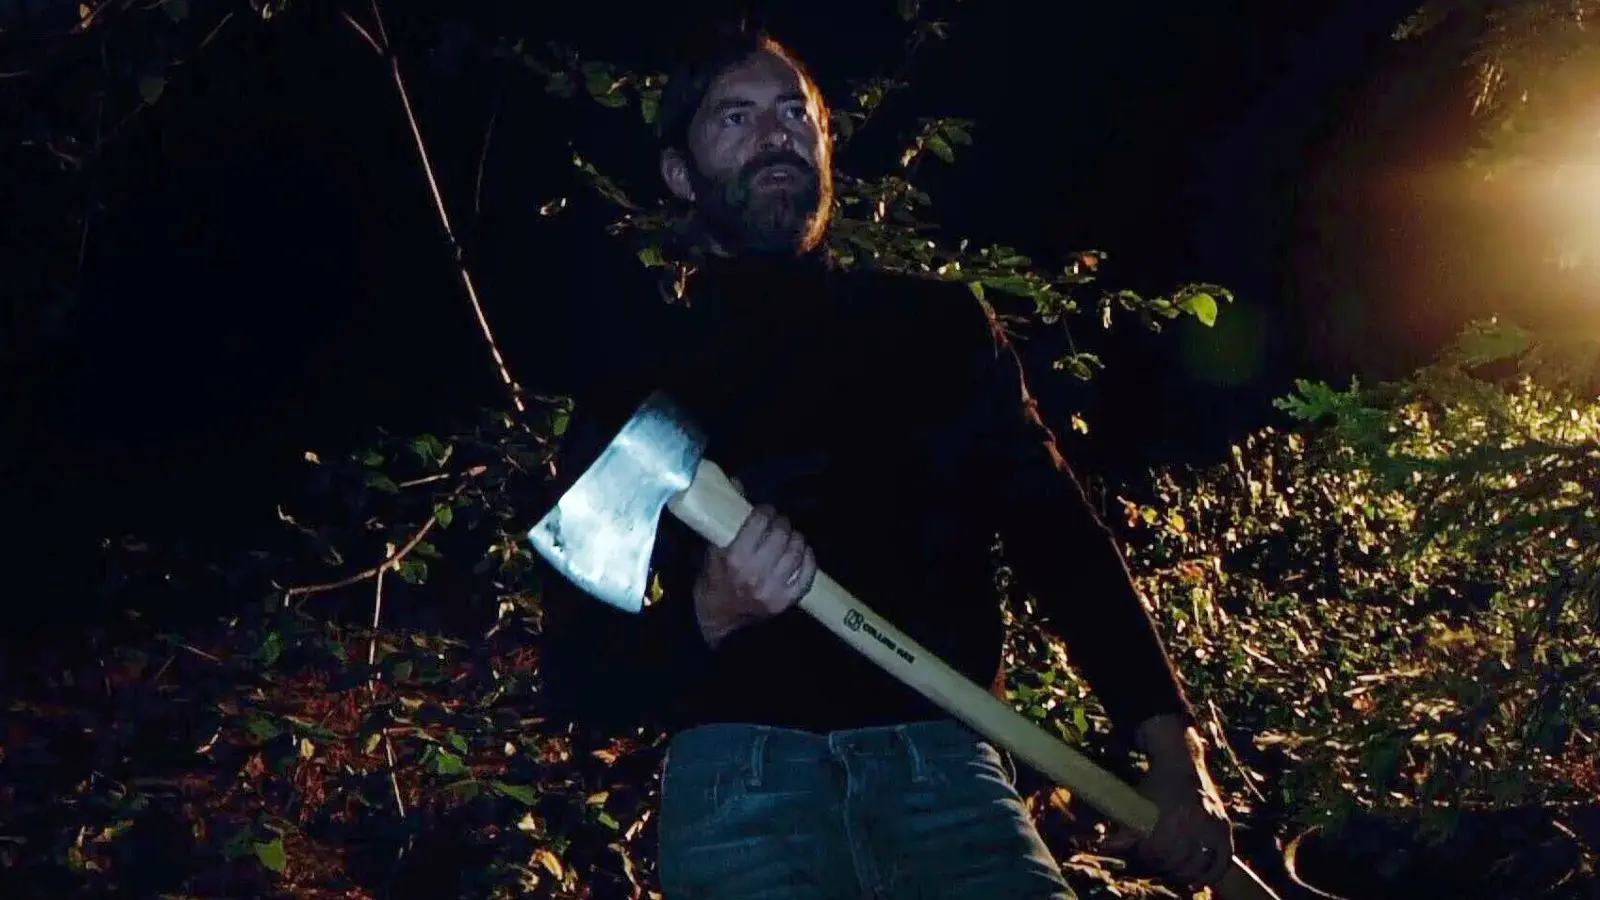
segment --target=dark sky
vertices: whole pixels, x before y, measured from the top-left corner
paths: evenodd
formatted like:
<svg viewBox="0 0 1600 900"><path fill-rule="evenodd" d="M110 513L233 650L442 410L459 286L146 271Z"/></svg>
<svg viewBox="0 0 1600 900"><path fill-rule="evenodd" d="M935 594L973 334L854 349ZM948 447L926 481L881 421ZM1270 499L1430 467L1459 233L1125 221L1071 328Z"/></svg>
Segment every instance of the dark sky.
<svg viewBox="0 0 1600 900"><path fill-rule="evenodd" d="M882 113L889 133L924 115L955 114L977 119L976 144L955 169L928 173L940 221L953 233L1014 244L1054 267L1073 249L1110 251L1109 283L1157 291L1189 279L1222 282L1241 296L1212 332L1187 321L1153 337L1126 323L1108 338L1086 320L1081 337L1101 351L1110 369L1097 389L1039 385L1057 422L1076 409L1088 413L1094 436L1073 445L1088 467L1122 479L1163 461L1206 460L1272 416L1269 404L1295 375L1338 375L1407 362L1450 329L1454 311L1427 319L1415 339L1386 323L1416 323L1399 275L1415 256L1408 234L1438 210L1390 190L1386 206L1362 200L1400 166L1447 166L1463 144L1458 65L1443 51L1395 46L1387 37L1408 3L1172 5L1058 4L986 1L953 6L951 40L930 50L911 75L917 86ZM302 450L348 446L378 425L417 429L497 399L494 379L439 234L401 110L382 64L325 12L303 2L277 22L236 27L173 81L161 103L133 126L102 175L108 212L94 232L83 298L55 376L35 389L33 463L24 494L79 532L193 530L196 522L271 522L272 505L298 482ZM564 188L566 114L519 83L470 70L448 78L427 65L442 24L425 4L395 4L389 17L447 193L469 228L485 295L525 381L538 368L525 339L543 304L584 303L580 245L533 211ZM902 28L890 2L774 4L765 19L830 84L895 66ZM511 3L463 5L487 31L566 39L597 56L659 65L685 20L578 3L559 15ZM584 127L575 134L585 155L626 165L640 195L654 192L642 129ZM481 217L470 215L474 165L496 96L500 118L485 177Z"/></svg>

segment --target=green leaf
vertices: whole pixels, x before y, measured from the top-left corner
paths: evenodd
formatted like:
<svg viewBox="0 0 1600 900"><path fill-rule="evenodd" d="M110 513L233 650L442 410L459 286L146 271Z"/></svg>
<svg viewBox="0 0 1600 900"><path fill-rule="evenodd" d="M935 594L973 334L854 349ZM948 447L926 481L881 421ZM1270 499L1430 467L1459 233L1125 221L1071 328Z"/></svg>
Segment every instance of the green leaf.
<svg viewBox="0 0 1600 900"><path fill-rule="evenodd" d="M251 828L247 827L236 830L220 849L220 854L223 859L230 861L240 858L252 852L254 843Z"/></svg>
<svg viewBox="0 0 1600 900"><path fill-rule="evenodd" d="M924 142L924 147L945 163L953 163L955 157L953 149L945 139L936 135L931 135Z"/></svg>
<svg viewBox="0 0 1600 900"><path fill-rule="evenodd" d="M166 79L163 75L147 75L140 78L138 84L139 93L145 104L152 105L156 103L165 91Z"/></svg>
<svg viewBox="0 0 1600 900"><path fill-rule="evenodd" d="M616 81L609 67L604 63L589 61L582 65L585 78L585 86L588 93L596 100L604 102L602 98L616 94L615 89Z"/></svg>
<svg viewBox="0 0 1600 900"><path fill-rule="evenodd" d="M611 830L616 831L621 829L620 823L610 814L602 810L596 814L596 818L599 823Z"/></svg>
<svg viewBox="0 0 1600 900"><path fill-rule="evenodd" d="M536 804L538 799L538 792L533 786L514 784L499 781L491 781L490 786L496 793L521 803L527 806L532 806Z"/></svg>
<svg viewBox="0 0 1600 900"><path fill-rule="evenodd" d="M396 569L396 574L404 581L409 584L418 585L426 581L428 573L428 566L424 560L412 557L408 557L399 563Z"/></svg>
<svg viewBox="0 0 1600 900"><path fill-rule="evenodd" d="M1532 343L1531 335L1520 327L1489 320L1470 323L1457 338L1448 355L1449 358L1461 365L1474 366L1511 358L1526 352Z"/></svg>
<svg viewBox="0 0 1600 900"><path fill-rule="evenodd" d="M849 139L854 133L856 122L851 112L847 110L835 110L831 116L832 130L837 140L843 141Z"/></svg>
<svg viewBox="0 0 1600 900"><path fill-rule="evenodd" d="M437 438L432 435L423 434L412 442L411 449L421 463L433 465L441 462L448 456L449 448Z"/></svg>
<svg viewBox="0 0 1600 900"><path fill-rule="evenodd" d="M462 758L451 752L440 748L432 748L435 750L429 762L429 768L432 773L438 775L450 775L459 774L467 770Z"/></svg>
<svg viewBox="0 0 1600 900"><path fill-rule="evenodd" d="M571 77L566 72L551 72L546 84L546 91L563 99L569 99L573 93L573 86Z"/></svg>
<svg viewBox="0 0 1600 900"><path fill-rule="evenodd" d="M1082 380L1091 380L1096 369L1104 369L1103 363L1093 354L1085 352L1078 352L1063 358L1054 363L1054 368L1058 370L1065 370Z"/></svg>
<svg viewBox="0 0 1600 900"><path fill-rule="evenodd" d="M253 736L264 741L270 740L282 734L282 729L270 720L258 714L251 714L247 719L245 725L246 730Z"/></svg>
<svg viewBox="0 0 1600 900"><path fill-rule="evenodd" d="M464 736L456 732L452 732L448 738L448 743L458 752L464 754L468 752L468 742Z"/></svg>
<svg viewBox="0 0 1600 900"><path fill-rule="evenodd" d="M256 656L263 666L270 666L280 658L284 649L284 643L281 635L275 630L267 633L257 651Z"/></svg>
<svg viewBox="0 0 1600 900"><path fill-rule="evenodd" d="M1208 293L1201 292L1192 294L1184 298L1179 305L1183 309L1195 315L1203 325L1210 327L1214 326L1219 312L1218 304L1214 296Z"/></svg>
<svg viewBox="0 0 1600 900"><path fill-rule="evenodd" d="M990 288L1022 296L1027 296L1031 294L1033 286L1027 279L1019 276L997 276L982 278L983 284Z"/></svg>
<svg viewBox="0 0 1600 900"><path fill-rule="evenodd" d="M254 854L264 867L273 872L280 874L285 870L287 863L286 852L281 838L276 838L270 841L256 842L253 846Z"/></svg>
<svg viewBox="0 0 1600 900"><path fill-rule="evenodd" d="M453 520L453 507L447 504L440 504L434 507L434 517L441 528L447 528Z"/></svg>
<svg viewBox="0 0 1600 900"><path fill-rule="evenodd" d="M941 130L945 139L954 144L967 145L972 144L972 138L967 128L967 123L963 121L947 120L941 124Z"/></svg>
<svg viewBox="0 0 1600 900"><path fill-rule="evenodd" d="M916 19L920 9L920 4L919 0L898 0L898 11L900 16L903 21L910 22Z"/></svg>

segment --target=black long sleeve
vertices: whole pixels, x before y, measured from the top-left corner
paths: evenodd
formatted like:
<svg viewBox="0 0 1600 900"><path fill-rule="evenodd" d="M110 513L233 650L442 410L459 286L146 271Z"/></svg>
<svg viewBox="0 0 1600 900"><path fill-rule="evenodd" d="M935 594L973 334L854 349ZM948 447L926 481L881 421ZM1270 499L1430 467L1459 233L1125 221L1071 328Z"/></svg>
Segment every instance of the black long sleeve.
<svg viewBox="0 0 1600 900"><path fill-rule="evenodd" d="M1120 731L1131 730L1152 716L1175 715L1192 719L1193 714L1113 536L1096 512L1040 417L1025 380L1021 363L1008 341L995 337L979 353L975 362L982 395L992 402L978 403L991 482L1005 555L1021 585L1035 598L1040 615L1067 646L1070 663L1082 673Z"/></svg>
<svg viewBox="0 0 1600 900"><path fill-rule="evenodd" d="M991 322L961 285L910 276L725 262L709 266L690 286L694 305L654 319L641 347L608 357L638 359L639 366L609 365L593 382L607 400L578 400L560 464L563 485L586 468L645 394L664 389L708 436L707 455L743 483L752 502L771 504L807 538L822 569L926 649L978 684L990 684L1000 668L1004 634L989 549L999 529L1010 563L1118 725L1127 730L1158 714L1189 715L1185 699L1110 533L1098 519L1031 407L1015 356L991 339ZM705 551L703 542L665 514L652 563L666 596L637 616L614 610L547 575L544 672L553 714L603 726L745 722L822 732L939 718L949 714L868 661L799 609L738 630L712 650L699 635L688 588Z"/></svg>

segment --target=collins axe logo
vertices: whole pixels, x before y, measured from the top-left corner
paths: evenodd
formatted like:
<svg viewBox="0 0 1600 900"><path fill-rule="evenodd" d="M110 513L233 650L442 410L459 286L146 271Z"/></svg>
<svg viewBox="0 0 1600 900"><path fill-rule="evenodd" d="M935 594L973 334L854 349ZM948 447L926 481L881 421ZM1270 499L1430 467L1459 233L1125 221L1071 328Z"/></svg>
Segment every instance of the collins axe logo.
<svg viewBox="0 0 1600 900"><path fill-rule="evenodd" d="M848 610L843 620L845 627L852 631L864 631L883 646L897 655L906 663L911 664L915 663L915 656L902 647L898 646L894 639L883 633L873 625L865 620L864 616L859 610Z"/></svg>

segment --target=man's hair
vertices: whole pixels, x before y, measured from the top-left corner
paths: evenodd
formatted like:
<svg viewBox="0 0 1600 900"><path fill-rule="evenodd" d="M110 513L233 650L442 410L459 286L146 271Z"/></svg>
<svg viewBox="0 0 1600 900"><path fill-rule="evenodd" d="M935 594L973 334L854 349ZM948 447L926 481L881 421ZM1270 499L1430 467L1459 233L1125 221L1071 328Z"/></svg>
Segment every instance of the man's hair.
<svg viewBox="0 0 1600 900"><path fill-rule="evenodd" d="M792 53L764 31L740 25L717 27L690 46L681 63L669 73L657 110L657 134L662 150L673 150L688 155L688 137L693 120L713 82L725 71L757 53L765 52L782 59L793 67L809 90L817 93L817 86L805 68Z"/></svg>

